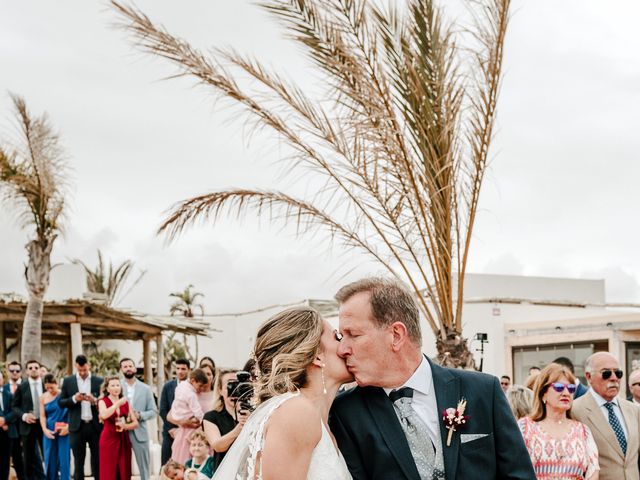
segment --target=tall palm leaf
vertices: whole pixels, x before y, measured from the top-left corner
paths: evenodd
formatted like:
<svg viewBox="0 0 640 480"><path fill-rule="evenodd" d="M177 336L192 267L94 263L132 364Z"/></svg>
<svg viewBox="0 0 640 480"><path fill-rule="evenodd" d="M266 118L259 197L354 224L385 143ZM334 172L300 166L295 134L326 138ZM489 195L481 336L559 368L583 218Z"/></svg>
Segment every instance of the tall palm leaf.
<svg viewBox="0 0 640 480"><path fill-rule="evenodd" d="M155 24L137 8L111 1L140 49L170 60L178 69L178 75L190 76L242 108L252 121L277 133L291 149L291 172L299 177L309 173L322 179L324 187L314 194L301 198L283 192L240 189L209 193L177 204L159 229L172 238L196 221L208 218L215 222L225 215L241 216L249 211L295 225L299 234L322 229L348 246L366 252L396 277L408 283L414 291L426 320L436 336L440 363L471 368L475 364L462 334L462 303L464 280L481 186L486 169L495 115L510 0L480 0L467 2L475 23L465 30L450 22L432 0L407 0L406 9L396 6L381 8L366 0L265 0L259 3L281 22L289 36L303 48L327 86L322 98L311 98L305 91L259 63L231 49L218 49L209 57Z"/></svg>
<svg viewBox="0 0 640 480"><path fill-rule="evenodd" d="M44 304L44 296L49 285L49 278L51 267L51 254L54 243L62 229L63 215L67 193L67 177L68 171L58 135L54 132L46 113L39 117L32 117L23 98L11 94L18 125L18 134L15 140L4 140L0 146L0 189L2 194L1 201L12 209L24 229L33 229L33 234L26 246L28 254L25 276L29 297L21 338L21 358L24 363L30 359L41 359L41 329Z"/></svg>
<svg viewBox="0 0 640 480"><path fill-rule="evenodd" d="M127 291L123 293L124 288L135 264L132 260L126 260L116 267L110 260L107 266L103 259L102 252L98 249L97 253L98 257L98 262L95 268L92 268L79 259L72 260L73 263L82 266L85 272L88 292L104 294L106 298L105 303L107 306L115 305L125 297L140 281L147 271L141 271L137 278L131 284Z"/></svg>

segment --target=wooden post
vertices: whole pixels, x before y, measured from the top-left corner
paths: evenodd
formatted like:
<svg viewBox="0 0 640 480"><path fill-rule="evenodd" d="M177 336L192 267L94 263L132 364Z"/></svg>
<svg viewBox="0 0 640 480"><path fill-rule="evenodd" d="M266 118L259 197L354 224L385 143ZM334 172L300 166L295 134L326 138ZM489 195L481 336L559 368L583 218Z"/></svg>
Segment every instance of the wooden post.
<svg viewBox="0 0 640 480"><path fill-rule="evenodd" d="M0 322L0 360L4 363L6 363L7 357L6 359L7 354L6 347L6 337L5 322Z"/></svg>
<svg viewBox="0 0 640 480"><path fill-rule="evenodd" d="M157 370L157 394L159 400L163 389L165 381L164 360L164 350L163 337L161 332L160 334L156 336ZM160 415L157 415L158 427L158 435L159 439L161 439L163 424Z"/></svg>
<svg viewBox="0 0 640 480"><path fill-rule="evenodd" d="M151 345L152 339L144 335L143 340L143 351L144 373L144 381L147 385L151 385L153 381L153 375L151 361Z"/></svg>
<svg viewBox="0 0 640 480"><path fill-rule="evenodd" d="M77 355L83 354L82 341L82 333L81 324L76 322L70 324L71 350L72 363L74 362Z"/></svg>

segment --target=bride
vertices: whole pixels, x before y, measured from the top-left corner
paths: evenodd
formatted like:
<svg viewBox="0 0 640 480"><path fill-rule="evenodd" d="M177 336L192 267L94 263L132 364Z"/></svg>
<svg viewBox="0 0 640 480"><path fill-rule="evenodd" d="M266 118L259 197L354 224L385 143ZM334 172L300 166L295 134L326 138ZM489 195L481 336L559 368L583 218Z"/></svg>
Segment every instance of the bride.
<svg viewBox="0 0 640 480"><path fill-rule="evenodd" d="M344 460L327 425L329 409L341 384L352 380L343 360L336 354L340 336L313 308L300 307L286 310L271 317L259 328L254 350L259 377L256 387L255 396L258 406L248 419L243 429L214 475L213 480L271 480L275 479L310 480L351 480Z"/></svg>

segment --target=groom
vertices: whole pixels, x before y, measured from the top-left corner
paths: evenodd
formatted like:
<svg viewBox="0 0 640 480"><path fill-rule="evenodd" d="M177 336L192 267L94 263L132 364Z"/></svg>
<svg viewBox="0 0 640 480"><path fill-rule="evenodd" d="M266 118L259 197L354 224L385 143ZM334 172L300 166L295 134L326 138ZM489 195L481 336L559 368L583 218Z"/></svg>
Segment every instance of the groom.
<svg viewBox="0 0 640 480"><path fill-rule="evenodd" d="M443 368L431 363L421 352L421 337L418 309L412 295L398 282L379 278L369 278L344 286L338 293L340 330L343 336L338 352L357 381L357 387L339 396L334 402L330 416L331 428L354 479L399 480L460 480L519 479L536 480L524 441L496 378L482 373ZM443 412L449 408L456 409L463 398L467 403L463 414L468 417L463 426L455 426L451 436L443 420Z"/></svg>

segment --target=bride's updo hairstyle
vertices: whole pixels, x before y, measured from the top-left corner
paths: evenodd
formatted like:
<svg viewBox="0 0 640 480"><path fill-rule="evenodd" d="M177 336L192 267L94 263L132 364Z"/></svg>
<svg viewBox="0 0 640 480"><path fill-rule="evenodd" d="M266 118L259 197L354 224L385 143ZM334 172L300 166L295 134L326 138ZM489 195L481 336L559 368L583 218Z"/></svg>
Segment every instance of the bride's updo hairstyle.
<svg viewBox="0 0 640 480"><path fill-rule="evenodd" d="M254 351L259 375L256 391L256 396L258 403L264 402L270 398L279 394L295 391L306 384L307 378L306 370L315 358L319 350L323 328L323 319L317 311L308 307L294 307L276 314L267 320L260 328L257 334Z"/></svg>

